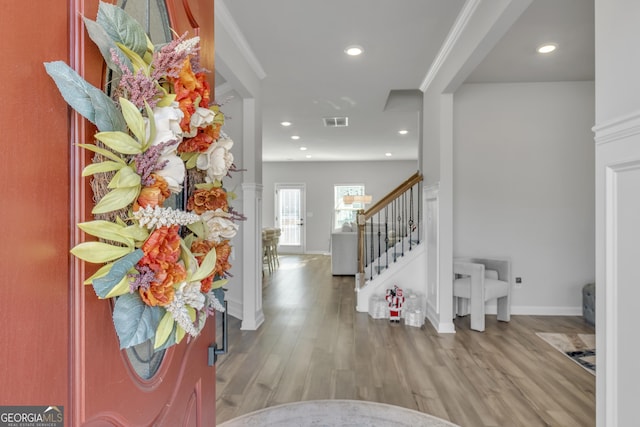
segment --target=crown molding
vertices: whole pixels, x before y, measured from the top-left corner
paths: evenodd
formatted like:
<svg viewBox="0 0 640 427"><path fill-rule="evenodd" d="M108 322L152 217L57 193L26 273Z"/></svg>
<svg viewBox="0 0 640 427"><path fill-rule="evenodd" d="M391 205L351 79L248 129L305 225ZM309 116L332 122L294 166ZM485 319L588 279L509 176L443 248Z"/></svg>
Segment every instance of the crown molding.
<svg viewBox="0 0 640 427"><path fill-rule="evenodd" d="M260 81L266 77L266 72L265 72L250 46L228 9L222 0L216 0L214 4L214 11L215 17L229 35L236 46L239 52L245 59Z"/></svg>
<svg viewBox="0 0 640 427"><path fill-rule="evenodd" d="M435 59L420 86L421 92L425 92L433 81L446 60L449 56L453 48L463 32L472 16L482 0L467 0L457 18Z"/></svg>
<svg viewBox="0 0 640 427"><path fill-rule="evenodd" d="M638 110L623 116L618 117L596 125L591 129L595 134L596 145L600 145L624 139L635 135L640 134L640 110Z"/></svg>

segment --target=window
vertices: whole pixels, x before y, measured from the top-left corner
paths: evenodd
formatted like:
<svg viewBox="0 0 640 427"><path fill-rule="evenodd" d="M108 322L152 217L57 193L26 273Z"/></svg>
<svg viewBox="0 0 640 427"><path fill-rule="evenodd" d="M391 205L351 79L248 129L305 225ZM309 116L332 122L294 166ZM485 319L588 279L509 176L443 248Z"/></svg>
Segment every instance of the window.
<svg viewBox="0 0 640 427"><path fill-rule="evenodd" d="M346 204L344 201L344 196L348 196L365 195L365 189L364 185L358 184L351 184L349 185L334 185L334 228L341 228L346 223L356 223L356 217L358 209L364 209L364 203L360 202L354 202L350 204Z"/></svg>

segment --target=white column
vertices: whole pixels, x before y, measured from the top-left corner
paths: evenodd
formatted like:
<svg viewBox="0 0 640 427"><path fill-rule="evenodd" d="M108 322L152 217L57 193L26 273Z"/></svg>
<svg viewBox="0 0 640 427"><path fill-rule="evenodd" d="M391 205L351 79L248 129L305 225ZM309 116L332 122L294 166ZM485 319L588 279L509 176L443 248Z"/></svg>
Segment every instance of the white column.
<svg viewBox="0 0 640 427"><path fill-rule="evenodd" d="M262 307L262 241L261 237L262 219L262 185L253 183L243 183L244 207L247 220L244 224L243 243L243 258L244 262L243 281L243 297L241 330L256 330L264 321L264 315Z"/></svg>

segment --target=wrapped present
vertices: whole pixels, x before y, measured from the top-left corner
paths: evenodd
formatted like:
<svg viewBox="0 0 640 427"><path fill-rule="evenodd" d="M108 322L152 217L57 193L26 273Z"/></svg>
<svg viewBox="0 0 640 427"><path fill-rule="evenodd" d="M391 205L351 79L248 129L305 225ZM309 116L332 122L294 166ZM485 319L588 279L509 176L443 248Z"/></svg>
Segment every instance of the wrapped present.
<svg viewBox="0 0 640 427"><path fill-rule="evenodd" d="M375 294L370 297L369 302L369 314L372 318L377 319L384 319L388 317L388 305L386 301L384 296L380 295L375 295Z"/></svg>
<svg viewBox="0 0 640 427"><path fill-rule="evenodd" d="M402 317L405 318L407 313L411 311L419 310L423 310L423 301L422 294L412 291L410 291L404 295L406 295L405 300L403 313Z"/></svg>
<svg viewBox="0 0 640 427"><path fill-rule="evenodd" d="M425 318L424 313L421 309L418 310L407 310L405 313L404 323L409 326L416 327L423 327Z"/></svg>

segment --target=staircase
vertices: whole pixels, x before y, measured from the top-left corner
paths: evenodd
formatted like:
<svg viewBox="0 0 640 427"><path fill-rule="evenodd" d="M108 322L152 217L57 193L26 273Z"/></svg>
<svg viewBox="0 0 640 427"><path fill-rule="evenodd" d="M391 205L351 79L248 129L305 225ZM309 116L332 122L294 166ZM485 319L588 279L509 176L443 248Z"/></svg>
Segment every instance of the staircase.
<svg viewBox="0 0 640 427"><path fill-rule="evenodd" d="M368 312L369 299L372 294L384 294L385 290L396 285L405 289L412 289L423 292L420 279L425 277L423 257L424 253L421 191L423 176L417 172L367 210L359 210L358 215L358 271L356 275L357 311Z"/></svg>

